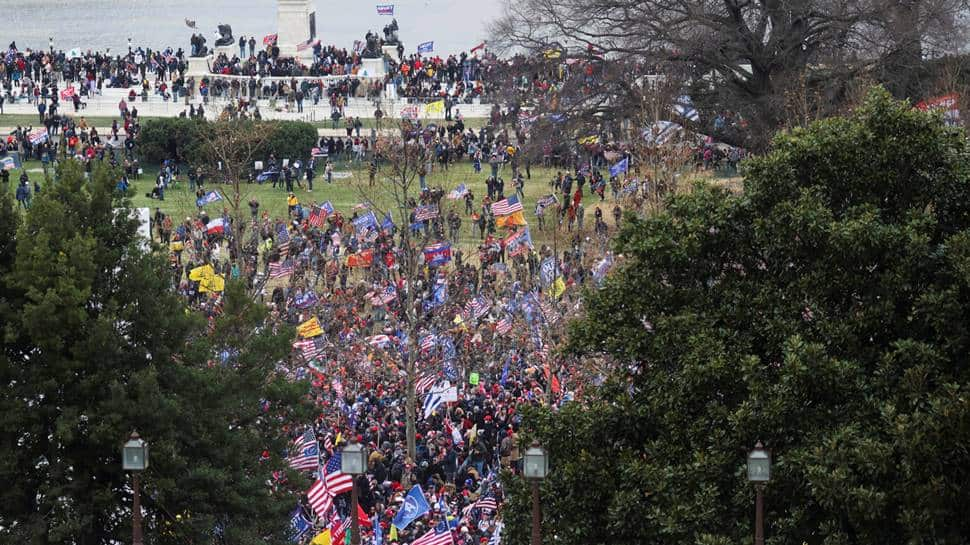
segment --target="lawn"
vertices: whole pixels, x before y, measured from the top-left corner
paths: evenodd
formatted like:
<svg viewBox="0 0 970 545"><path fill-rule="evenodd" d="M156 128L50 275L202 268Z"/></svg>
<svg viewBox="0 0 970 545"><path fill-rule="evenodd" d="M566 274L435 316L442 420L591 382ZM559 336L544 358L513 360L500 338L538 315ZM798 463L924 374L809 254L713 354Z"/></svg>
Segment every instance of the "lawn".
<svg viewBox="0 0 970 545"><path fill-rule="evenodd" d="M334 184L326 184L322 174L323 169L318 167L313 192L297 189L295 192L301 204L321 203L329 200L337 210L346 215L351 215L353 206L368 200L372 201L377 209L384 210L392 208L392 201L378 183L374 188L368 188L366 164L340 163L336 164ZM156 207L177 219L196 216L198 212L194 192L190 192L184 174L175 187L166 191L164 201L148 198L145 193L151 193L158 167L148 167L139 179L132 180L131 196L134 207L150 207L153 213ZM537 199L552 192L550 182L555 174L555 169L531 168L532 179L525 182L525 216L530 225L533 239L536 245L545 243L552 244L551 215L547 215L547 228L545 232L539 232L534 213ZM445 171L437 167L427 178L430 187L442 186L448 192L462 182L475 194L476 210L486 193L485 182L489 168L484 164L482 173L476 174L470 162L461 162ZM268 211L271 217L281 218L287 215L287 193L281 189L274 189L270 183L242 185L241 202L245 203L254 198L259 202L261 211ZM463 218L459 245L467 249L476 248L481 239L472 236L471 220L464 212L464 202L442 199L442 215L455 208ZM611 210L614 204L607 190L607 199L601 204L598 197L587 195L584 200L586 211L585 225L588 236L592 233L594 207L601 206L607 223L613 225ZM44 177L40 162L30 161L25 164L30 180L45 185ZM506 195L514 193L510 170L506 168L500 173L506 180ZM218 215L227 201L209 204L206 209L210 216ZM218 184L206 184L206 190L216 190L226 196L229 188ZM14 173L11 177L11 189L20 174ZM400 223L399 214L395 212L392 217L396 223ZM249 208L243 203L243 211L248 218ZM566 236L562 233L558 241L561 245Z"/></svg>

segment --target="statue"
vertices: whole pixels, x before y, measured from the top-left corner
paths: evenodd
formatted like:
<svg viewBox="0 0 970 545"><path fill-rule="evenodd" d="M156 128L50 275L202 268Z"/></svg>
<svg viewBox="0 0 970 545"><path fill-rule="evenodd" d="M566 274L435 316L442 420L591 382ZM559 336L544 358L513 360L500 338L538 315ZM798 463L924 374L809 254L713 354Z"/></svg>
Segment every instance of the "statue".
<svg viewBox="0 0 970 545"><path fill-rule="evenodd" d="M376 33L368 31L365 37L365 42L366 44L361 56L369 59L382 58L382 52L379 38Z"/></svg>
<svg viewBox="0 0 970 545"><path fill-rule="evenodd" d="M399 42L398 33L399 27L395 17L391 23L383 28L384 38L384 45L397 45Z"/></svg>
<svg viewBox="0 0 970 545"><path fill-rule="evenodd" d="M196 34L194 32L190 40L191 48L190 57L203 57L207 55L206 40L201 33Z"/></svg>
<svg viewBox="0 0 970 545"><path fill-rule="evenodd" d="M226 24L219 24L218 27L218 32L219 38L216 40L214 45L217 47L224 46L229 46L234 45L235 41L232 34L231 26Z"/></svg>

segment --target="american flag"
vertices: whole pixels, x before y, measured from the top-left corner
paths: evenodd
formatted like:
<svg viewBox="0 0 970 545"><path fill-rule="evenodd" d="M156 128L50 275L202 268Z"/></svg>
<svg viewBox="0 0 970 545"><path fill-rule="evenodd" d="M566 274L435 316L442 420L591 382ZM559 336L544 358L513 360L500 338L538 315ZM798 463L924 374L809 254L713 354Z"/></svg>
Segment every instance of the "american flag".
<svg viewBox="0 0 970 545"><path fill-rule="evenodd" d="M373 306L381 306L394 300L397 296L396 288L392 285L388 285L384 289L377 293L371 293L369 298L370 302Z"/></svg>
<svg viewBox="0 0 970 545"><path fill-rule="evenodd" d="M482 510L494 512L497 508L497 503L494 497L483 497L476 502L475 507Z"/></svg>
<svg viewBox="0 0 970 545"><path fill-rule="evenodd" d="M372 346L379 348L383 348L392 343L392 339L387 335L381 334L373 336L367 338L368 343Z"/></svg>
<svg viewBox="0 0 970 545"><path fill-rule="evenodd" d="M339 452L331 456L324 469L326 486L330 493L334 495L351 491L353 486L353 480L352 476L341 473L341 455Z"/></svg>
<svg viewBox="0 0 970 545"><path fill-rule="evenodd" d="M504 527L504 523L500 522L496 522L493 534L489 539L487 545L500 545L501 541L501 534Z"/></svg>
<svg viewBox="0 0 970 545"><path fill-rule="evenodd" d="M478 296L468 301L468 302L465 306L465 310L467 314L475 318L478 318L488 312L490 306L482 296Z"/></svg>
<svg viewBox="0 0 970 545"><path fill-rule="evenodd" d="M294 453L288 459L289 466L297 470L308 470L316 469L319 464L319 448L315 437L312 430L308 430L294 441Z"/></svg>
<svg viewBox="0 0 970 545"><path fill-rule="evenodd" d="M438 206L433 204L429 205L419 206L415 208L415 221L423 221L433 219L439 215Z"/></svg>
<svg viewBox="0 0 970 545"><path fill-rule="evenodd" d="M491 205L492 214L499 216L505 216L523 210L523 206L516 195L512 195L500 201L496 202Z"/></svg>
<svg viewBox="0 0 970 545"><path fill-rule="evenodd" d="M294 269L293 261L289 259L281 262L280 261L269 263L269 278L280 278L293 273Z"/></svg>
<svg viewBox="0 0 970 545"><path fill-rule="evenodd" d="M557 309L547 300L542 300L539 305L542 312L543 318L550 324L555 324L560 320L561 316Z"/></svg>
<svg viewBox="0 0 970 545"><path fill-rule="evenodd" d="M298 341L292 344L294 348L300 351L301 355L306 362L312 360L323 354L325 346L325 342L323 337L315 337L315 338Z"/></svg>
<svg viewBox="0 0 970 545"><path fill-rule="evenodd" d="M430 334L423 337L420 341L420 346L421 350L428 351L432 350L435 346L437 342L437 335L433 334Z"/></svg>
<svg viewBox="0 0 970 545"><path fill-rule="evenodd" d="M341 399L344 395L344 390L341 382L337 377L332 381L331 385L334 391Z"/></svg>
<svg viewBox="0 0 970 545"><path fill-rule="evenodd" d="M297 45L297 51L304 51L311 48L316 46L321 40L308 40L305 42L303 42Z"/></svg>
<svg viewBox="0 0 970 545"><path fill-rule="evenodd" d="M453 545L453 540L452 535L447 523L440 524L426 534L412 542L412 545Z"/></svg>
<svg viewBox="0 0 970 545"><path fill-rule="evenodd" d="M322 226L325 220L327 215L325 211L321 207L315 206L312 209L308 218L308 222L311 226L318 227L318 228Z"/></svg>
<svg viewBox="0 0 970 545"><path fill-rule="evenodd" d="M428 374L419 378L415 386L415 393L422 394L428 391L434 386L437 381L437 376L434 374Z"/></svg>
<svg viewBox="0 0 970 545"><path fill-rule="evenodd" d="M512 328L512 319L506 314L496 325L496 332L502 335L504 335L510 332Z"/></svg>
<svg viewBox="0 0 970 545"><path fill-rule="evenodd" d="M321 480L317 480L307 493L307 498L310 505L315 513L323 519L333 506L333 495L327 490L325 481Z"/></svg>
<svg viewBox="0 0 970 545"><path fill-rule="evenodd" d="M328 452L332 452L334 445L333 440L334 438L332 433L327 433L324 438L324 447Z"/></svg>
<svg viewBox="0 0 970 545"><path fill-rule="evenodd" d="M276 240L279 250L281 259L285 259L289 253L290 239L286 224L281 223L277 225L277 233Z"/></svg>

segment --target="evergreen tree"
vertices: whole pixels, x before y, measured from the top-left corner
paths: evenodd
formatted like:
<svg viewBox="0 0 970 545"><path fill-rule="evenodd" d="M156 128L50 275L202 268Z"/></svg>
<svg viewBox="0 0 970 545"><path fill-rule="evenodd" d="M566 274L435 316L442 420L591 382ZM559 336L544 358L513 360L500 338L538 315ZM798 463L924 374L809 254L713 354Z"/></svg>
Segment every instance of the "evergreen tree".
<svg viewBox="0 0 970 545"><path fill-rule="evenodd" d="M147 543L211 542L218 536L225 543L285 542L287 535L288 515L298 499L287 490L270 488L272 471L283 467L284 427L291 419L305 416L300 394L305 388L275 375L275 363L286 356L292 331L267 328L265 309L246 298L242 286L228 284L223 310L211 335L205 318L189 310L171 287L171 275L162 256L144 250L127 199L114 188L118 172L97 167L88 182L80 165L71 161L60 166L58 182L36 197L31 208L21 219L7 198L0 205L0 319L5 337L0 362L0 476L0 542L97 544L130 540L131 512L130 476L121 470L120 447L135 428L150 445L150 466L141 479Z"/></svg>
<svg viewBox="0 0 970 545"><path fill-rule="evenodd" d="M970 340L970 154L964 132L944 126L939 116L916 111L878 89L852 117L831 119L776 137L772 152L749 163L741 195L705 185L669 201L666 211L648 219L628 219L616 245L626 261L601 290L590 295L587 317L572 326L571 349L579 354L608 354L619 368L587 408L574 404L557 413L531 411L525 427L550 450L552 473L543 485L544 535L548 543L740 543L752 539L754 491L745 478L745 454L760 439L773 451L773 479L765 488L767 542L820 544L965 543L970 532L966 508L970 503L970 368L965 364ZM509 479L512 499L505 511L509 543L525 543L529 535L528 494L520 479Z"/></svg>

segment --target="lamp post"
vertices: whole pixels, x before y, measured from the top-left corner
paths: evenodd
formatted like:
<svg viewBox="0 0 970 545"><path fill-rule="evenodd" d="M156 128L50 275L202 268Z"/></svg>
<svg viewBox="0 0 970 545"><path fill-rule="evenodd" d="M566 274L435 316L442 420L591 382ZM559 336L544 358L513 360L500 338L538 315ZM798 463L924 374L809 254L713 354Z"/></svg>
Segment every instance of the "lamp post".
<svg viewBox="0 0 970 545"><path fill-rule="evenodd" d="M351 532L351 545L359 545L360 541L359 516L358 515L358 493L356 484L357 476L366 472L367 464L367 453L365 448L352 439L349 443L342 448L341 453L341 472L352 475L351 514L352 519Z"/></svg>
<svg viewBox="0 0 970 545"><path fill-rule="evenodd" d="M539 485L541 480L545 478L548 472L548 466L549 462L547 453L537 442L533 442L531 446L526 450L523 456L525 477L530 480L532 495L532 526L531 545L540 545L541 541L541 511L539 491Z"/></svg>
<svg viewBox="0 0 970 545"><path fill-rule="evenodd" d="M148 468L148 444L140 438L137 432L133 430L129 439L123 446L123 470L132 472L133 501L132 512L133 525L132 536L132 545L143 545L139 483L139 473Z"/></svg>
<svg viewBox="0 0 970 545"><path fill-rule="evenodd" d="M765 449L761 441L757 441L754 449L750 451L747 457L747 477L750 482L754 483L756 494L756 503L755 536L754 541L755 545L764 545L764 525L763 502L763 491L765 484L770 481L771 471L771 455L769 451Z"/></svg>
<svg viewBox="0 0 970 545"><path fill-rule="evenodd" d="M49 37L49 49L52 54L54 50L54 39L53 37Z"/></svg>
<svg viewBox="0 0 970 545"><path fill-rule="evenodd" d="M127 39L128 50L130 54L132 50L132 39L133 38L129 37Z"/></svg>

